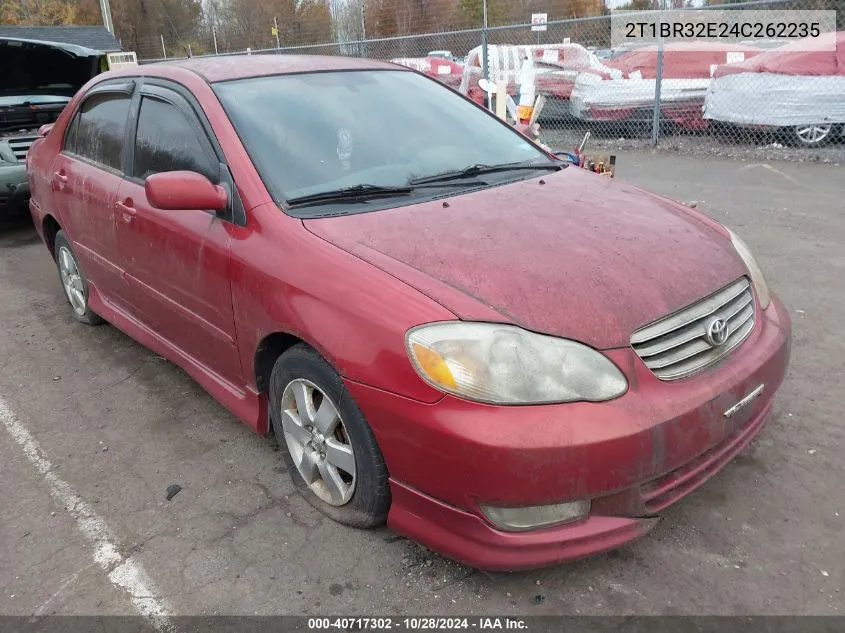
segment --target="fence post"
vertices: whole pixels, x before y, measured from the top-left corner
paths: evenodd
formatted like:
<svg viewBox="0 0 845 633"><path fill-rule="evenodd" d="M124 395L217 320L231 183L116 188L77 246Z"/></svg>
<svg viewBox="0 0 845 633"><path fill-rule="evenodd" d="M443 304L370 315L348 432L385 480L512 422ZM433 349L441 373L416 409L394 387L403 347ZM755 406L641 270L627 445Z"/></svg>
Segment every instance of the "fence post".
<svg viewBox="0 0 845 633"><path fill-rule="evenodd" d="M664 39L658 36L657 49L657 56L655 94L653 113L652 130L652 146L657 147L660 133L660 116L661 96L664 54ZM658 34L662 23L662 11L658 19Z"/></svg>
<svg viewBox="0 0 845 633"><path fill-rule="evenodd" d="M483 16L482 39L482 75L485 80L489 81L488 51L488 11L487 0L483 0ZM492 98L489 92L485 92L485 99L487 108L491 110L492 102Z"/></svg>
<svg viewBox="0 0 845 633"><path fill-rule="evenodd" d="M361 41L361 56L365 59L368 55L367 46L366 27L365 4L365 0L361 0L361 26L362 30Z"/></svg>
<svg viewBox="0 0 845 633"><path fill-rule="evenodd" d="M162 50L163 57L166 59L167 58L165 44L163 36L163 34L160 34L160 35Z"/></svg>

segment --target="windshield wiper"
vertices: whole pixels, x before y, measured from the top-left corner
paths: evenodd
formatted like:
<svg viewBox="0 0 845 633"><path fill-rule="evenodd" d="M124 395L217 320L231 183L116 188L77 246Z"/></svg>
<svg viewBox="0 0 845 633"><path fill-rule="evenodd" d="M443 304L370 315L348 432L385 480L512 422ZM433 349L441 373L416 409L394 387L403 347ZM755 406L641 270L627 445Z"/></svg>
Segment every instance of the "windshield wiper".
<svg viewBox="0 0 845 633"><path fill-rule="evenodd" d="M291 198L286 201L290 207L298 207L327 202L359 202L374 198L408 195L418 188L442 187L447 186L433 181L429 183L420 183L412 182L413 186L385 186L369 184L363 184ZM449 186L486 186L486 182L474 180L460 183L449 183Z"/></svg>
<svg viewBox="0 0 845 633"><path fill-rule="evenodd" d="M439 174L431 176L414 179L408 182L411 185L417 185L454 180L472 176L500 172L524 170L547 170L558 171L564 168L566 164L553 163L527 164L523 162L507 163L493 165L479 164L473 165L461 170Z"/></svg>
<svg viewBox="0 0 845 633"><path fill-rule="evenodd" d="M413 187L407 186L384 186L368 184L360 184L358 185L301 196L288 199L287 203L291 206L300 206L324 202L354 202L366 200L372 198L405 195L409 194L413 191Z"/></svg>

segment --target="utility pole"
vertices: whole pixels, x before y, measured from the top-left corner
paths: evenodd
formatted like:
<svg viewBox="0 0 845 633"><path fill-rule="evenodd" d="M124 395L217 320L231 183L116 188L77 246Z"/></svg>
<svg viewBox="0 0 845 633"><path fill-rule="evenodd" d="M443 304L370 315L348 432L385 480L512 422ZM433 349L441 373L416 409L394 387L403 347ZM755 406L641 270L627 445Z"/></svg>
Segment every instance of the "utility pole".
<svg viewBox="0 0 845 633"><path fill-rule="evenodd" d="M211 28L213 40L215 55L219 54L217 38L216 31L216 12L214 3L210 3Z"/></svg>
<svg viewBox="0 0 845 633"><path fill-rule="evenodd" d="M111 13L109 0L100 0L100 4L103 23L104 27L114 36L114 31L112 18Z"/></svg>
<svg viewBox="0 0 845 633"><path fill-rule="evenodd" d="M361 34L362 57L367 57L366 38L365 8L365 0L361 0L361 20L362 36Z"/></svg>
<svg viewBox="0 0 845 633"><path fill-rule="evenodd" d="M275 35L276 39L277 49L281 48L280 47L280 39L278 27L277 19L274 15L274 23L273 32Z"/></svg>

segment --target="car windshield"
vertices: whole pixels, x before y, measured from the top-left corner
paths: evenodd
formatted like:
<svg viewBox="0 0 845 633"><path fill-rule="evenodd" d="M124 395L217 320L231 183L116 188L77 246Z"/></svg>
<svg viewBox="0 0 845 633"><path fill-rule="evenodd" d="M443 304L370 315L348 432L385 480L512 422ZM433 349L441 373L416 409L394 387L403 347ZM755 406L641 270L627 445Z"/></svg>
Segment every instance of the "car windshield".
<svg viewBox="0 0 845 633"><path fill-rule="evenodd" d="M342 203L342 213L353 213L390 207L469 188L460 178L453 178L391 198L383 192L374 200L360 195L362 187L403 187L433 176L457 172L476 165L518 164L523 168L510 172L506 169L481 176L471 171L466 178L479 181L478 186L490 186L503 182L533 177L542 174L521 166L536 164L548 166L551 159L523 136L434 80L408 71L368 70L309 73L233 80L216 84L214 88L267 187L278 202L299 199L356 187L356 204ZM306 212L310 217L321 211L311 207Z"/></svg>

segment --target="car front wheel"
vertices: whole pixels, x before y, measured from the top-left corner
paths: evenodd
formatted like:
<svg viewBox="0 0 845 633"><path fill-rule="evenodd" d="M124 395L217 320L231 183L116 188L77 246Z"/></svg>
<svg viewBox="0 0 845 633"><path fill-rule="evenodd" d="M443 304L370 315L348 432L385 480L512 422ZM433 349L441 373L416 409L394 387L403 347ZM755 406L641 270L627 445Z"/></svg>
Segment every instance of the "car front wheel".
<svg viewBox="0 0 845 633"><path fill-rule="evenodd" d="M296 488L316 509L339 523L362 528L378 526L386 520L390 499L387 469L373 433L360 410L346 391L339 375L319 354L307 345L299 344L284 353L276 362L271 377L269 393L273 428L289 474Z"/></svg>

